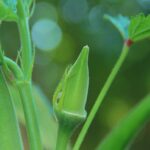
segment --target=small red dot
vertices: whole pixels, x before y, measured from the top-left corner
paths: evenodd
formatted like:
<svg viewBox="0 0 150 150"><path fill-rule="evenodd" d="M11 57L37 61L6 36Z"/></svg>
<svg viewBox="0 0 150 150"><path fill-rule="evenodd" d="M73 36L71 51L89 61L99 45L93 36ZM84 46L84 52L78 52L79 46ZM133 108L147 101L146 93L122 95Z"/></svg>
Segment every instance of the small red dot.
<svg viewBox="0 0 150 150"><path fill-rule="evenodd" d="M133 43L134 42L130 39L127 39L125 42L128 47L130 47Z"/></svg>

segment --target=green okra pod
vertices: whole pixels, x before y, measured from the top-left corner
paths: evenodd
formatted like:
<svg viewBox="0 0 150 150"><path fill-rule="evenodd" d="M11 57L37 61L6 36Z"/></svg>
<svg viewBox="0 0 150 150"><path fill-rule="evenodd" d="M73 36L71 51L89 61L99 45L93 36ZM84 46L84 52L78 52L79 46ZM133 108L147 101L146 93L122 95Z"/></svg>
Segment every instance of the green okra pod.
<svg viewBox="0 0 150 150"><path fill-rule="evenodd" d="M89 81L88 59L88 57L89 50L88 46L84 46L78 58L73 65L67 68L61 81L58 86L54 95L53 101L53 105L55 113L59 122L59 126L58 135L57 139L56 150L66 150L70 137L74 130L86 117L85 105L86 105L88 91Z"/></svg>
<svg viewBox="0 0 150 150"><path fill-rule="evenodd" d="M85 118L86 116L85 106L87 98L89 82L88 60L88 56L89 50L88 46L84 46L81 52L81 53L75 63L67 68L61 81L58 86L54 95L53 102L54 108L57 113L67 113L71 115L79 116Z"/></svg>

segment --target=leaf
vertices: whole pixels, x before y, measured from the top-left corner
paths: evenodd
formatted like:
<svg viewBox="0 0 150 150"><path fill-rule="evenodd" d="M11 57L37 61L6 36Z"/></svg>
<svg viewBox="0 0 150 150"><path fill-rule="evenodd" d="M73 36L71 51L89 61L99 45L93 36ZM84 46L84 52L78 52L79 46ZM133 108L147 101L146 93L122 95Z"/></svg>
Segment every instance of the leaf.
<svg viewBox="0 0 150 150"><path fill-rule="evenodd" d="M100 144L96 150L124 150L135 136L136 134L147 121L150 120L150 95L148 95L132 110L131 110L125 118L119 122L119 123L110 133Z"/></svg>
<svg viewBox="0 0 150 150"><path fill-rule="evenodd" d="M43 92L39 86L35 85L33 87L33 94L35 101L37 107L36 108L37 117L39 124L39 126L41 134L42 142L45 149L54 149L56 144L57 132L58 125L56 121L54 120L52 107L48 99ZM18 92L12 85L9 85L10 90L11 88L13 99L14 99L14 103L16 108L17 116L19 120L20 123L25 126L25 120L22 105L19 93Z"/></svg>
<svg viewBox="0 0 150 150"><path fill-rule="evenodd" d="M110 21L118 30L123 38L123 39L127 39L128 37L128 27L130 22L129 18L121 15L119 15L115 17L113 17L109 15L104 15L104 18Z"/></svg>
<svg viewBox="0 0 150 150"><path fill-rule="evenodd" d="M11 97L11 96L7 87L6 81L2 71L0 68L0 135L0 149L3 150L21 150L23 149L22 144L21 137L20 135L18 123L16 117L15 111Z"/></svg>
<svg viewBox="0 0 150 150"><path fill-rule="evenodd" d="M17 7L16 9L17 1L18 0L0 0L0 20L11 21L16 21L17 19L17 13L16 15L17 11Z"/></svg>
<svg viewBox="0 0 150 150"><path fill-rule="evenodd" d="M4 4L13 11L16 12L16 10L17 0L0 0L3 1Z"/></svg>
<svg viewBox="0 0 150 150"><path fill-rule="evenodd" d="M43 145L44 145L46 149L55 149L56 144L57 134L58 123L54 118L53 109L50 103L50 102L44 94L42 90L37 86L34 86L33 89L33 94L36 101L37 110L38 120L40 127L42 139Z"/></svg>
<svg viewBox="0 0 150 150"><path fill-rule="evenodd" d="M137 41L142 40L149 37L150 35L150 15L146 16L143 15L145 14L142 14L138 15L134 17L131 18L131 22L129 26L129 38L134 41Z"/></svg>

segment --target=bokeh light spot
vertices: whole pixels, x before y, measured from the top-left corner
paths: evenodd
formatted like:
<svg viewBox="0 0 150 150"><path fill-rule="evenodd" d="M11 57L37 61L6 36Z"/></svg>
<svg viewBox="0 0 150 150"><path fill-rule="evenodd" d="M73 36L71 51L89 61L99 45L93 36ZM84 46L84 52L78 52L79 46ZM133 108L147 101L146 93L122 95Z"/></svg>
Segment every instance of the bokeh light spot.
<svg viewBox="0 0 150 150"><path fill-rule="evenodd" d="M35 45L35 46L41 50L47 51L52 50L57 47L60 43L62 38L62 32L58 24L55 22L51 20L46 19L42 19L38 21L33 25L32 30L32 38Z"/></svg>
<svg viewBox="0 0 150 150"><path fill-rule="evenodd" d="M101 19L103 19L103 15L104 15L101 9L101 7L102 6L98 5L94 7L90 10L89 15L89 19L88 17L90 25L92 31L97 31L95 32L99 31L100 28L102 24L103 20Z"/></svg>

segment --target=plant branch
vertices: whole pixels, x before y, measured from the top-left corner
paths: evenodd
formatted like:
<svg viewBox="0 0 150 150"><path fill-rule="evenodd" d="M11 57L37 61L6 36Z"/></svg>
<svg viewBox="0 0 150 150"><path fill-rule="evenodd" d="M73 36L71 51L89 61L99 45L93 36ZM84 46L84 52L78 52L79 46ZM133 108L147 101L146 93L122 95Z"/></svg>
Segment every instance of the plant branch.
<svg viewBox="0 0 150 150"><path fill-rule="evenodd" d="M129 112L125 118L118 123L118 124L110 133L98 146L96 150L107 150L111 149L116 150L126 149L126 148L130 142L133 138L148 120L150 120L150 94L143 99L141 101L134 109Z"/></svg>
<svg viewBox="0 0 150 150"><path fill-rule="evenodd" d="M23 0L18 0L17 8L18 18L18 26L20 34L21 42L21 67L23 74L23 80L19 82L17 82L17 86L22 100L23 108L25 116L26 123L28 136L29 140L30 148L32 150L42 150L42 146L41 141L39 128L37 120L35 105L32 93L32 84L31 80L32 74L32 68L34 60L34 56L33 55L31 39L30 35L29 24L28 19L29 21L28 15L25 10Z"/></svg>
<svg viewBox="0 0 150 150"><path fill-rule="evenodd" d="M23 0L18 0L18 7L17 5L18 11L18 26L20 33L21 42L22 58L22 62L21 66L26 79L30 79L31 77L31 73L30 69L31 69L33 63L32 48L30 33L29 28L28 17L25 11L25 9L23 5Z"/></svg>
<svg viewBox="0 0 150 150"><path fill-rule="evenodd" d="M118 59L107 80L106 81L97 99L96 100L95 104L93 106L85 123L83 126L83 127L80 133L74 146L73 150L79 150L80 147L89 128L99 108L107 93L110 88L110 87L122 65L128 53L129 49L128 41L129 40L125 41L122 51L119 58Z"/></svg>
<svg viewBox="0 0 150 150"><path fill-rule="evenodd" d="M38 124L37 120L36 115L35 107L32 93L32 87L31 82L23 81L22 82L18 82L17 85L22 101L25 117L27 127L28 139L29 137L30 150L42 150L42 146L40 136Z"/></svg>
<svg viewBox="0 0 150 150"><path fill-rule="evenodd" d="M4 57L4 66L7 70L7 66L9 70L10 69L13 73L16 78L16 80L22 80L23 78L23 74L20 68L14 61L9 58L5 56Z"/></svg>
<svg viewBox="0 0 150 150"><path fill-rule="evenodd" d="M72 133L73 132L69 132L71 131L67 129L67 125L66 127L65 125L60 123L59 126L57 137L56 150L66 150L70 139L70 137Z"/></svg>

